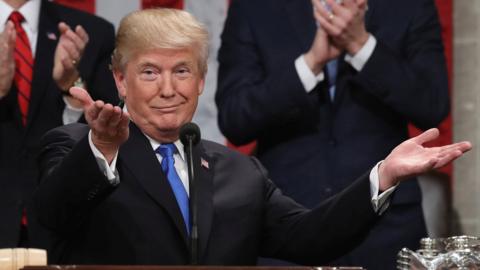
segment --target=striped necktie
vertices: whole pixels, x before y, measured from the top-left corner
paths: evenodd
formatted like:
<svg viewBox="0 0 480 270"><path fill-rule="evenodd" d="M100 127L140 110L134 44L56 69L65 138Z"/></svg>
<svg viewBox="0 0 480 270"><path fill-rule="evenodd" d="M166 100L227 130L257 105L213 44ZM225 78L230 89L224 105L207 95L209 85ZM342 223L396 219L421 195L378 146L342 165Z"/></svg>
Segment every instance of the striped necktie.
<svg viewBox="0 0 480 270"><path fill-rule="evenodd" d="M175 160L173 155L177 150L176 146L172 143L162 144L154 151L162 156L161 167L166 176L173 191L178 205L181 211L186 227L188 235L190 232L189 206L189 199L185 187L182 182L175 169L174 164Z"/></svg>
<svg viewBox="0 0 480 270"><path fill-rule="evenodd" d="M16 32L15 51L14 50L15 70L14 81L17 88L17 98L22 120L22 124L25 126L27 122L27 118L31 92L31 84L33 76L33 66L34 62L30 45L30 43L24 30L20 24L25 20L22 14L17 11L13 11L10 15L9 18L14 24Z"/></svg>

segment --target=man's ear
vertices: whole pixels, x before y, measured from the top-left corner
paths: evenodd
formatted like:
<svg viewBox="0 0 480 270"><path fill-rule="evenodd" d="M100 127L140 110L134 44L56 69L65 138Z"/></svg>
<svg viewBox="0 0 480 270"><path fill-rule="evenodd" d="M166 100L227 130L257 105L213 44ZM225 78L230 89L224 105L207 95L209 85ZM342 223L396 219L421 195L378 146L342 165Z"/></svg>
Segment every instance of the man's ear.
<svg viewBox="0 0 480 270"><path fill-rule="evenodd" d="M124 100L127 95L127 90L125 77L123 73L124 72L122 72L118 70L114 70L113 73L114 78L119 94L119 96Z"/></svg>
<svg viewBox="0 0 480 270"><path fill-rule="evenodd" d="M205 78L204 78L200 80L198 87L198 89L199 87L198 92L199 97L203 92L205 84Z"/></svg>

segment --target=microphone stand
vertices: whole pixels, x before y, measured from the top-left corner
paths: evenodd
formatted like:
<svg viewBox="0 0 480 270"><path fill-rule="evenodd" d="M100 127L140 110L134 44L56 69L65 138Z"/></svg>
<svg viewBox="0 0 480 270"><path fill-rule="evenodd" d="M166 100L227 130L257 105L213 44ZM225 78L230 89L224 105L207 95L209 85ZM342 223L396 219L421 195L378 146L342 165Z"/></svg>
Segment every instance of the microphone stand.
<svg viewBox="0 0 480 270"><path fill-rule="evenodd" d="M191 222L190 241L190 261L191 265L198 265L198 232L197 211L196 194L194 173L193 162L193 136L187 134L188 146L185 150L188 170L190 201L189 199L190 215Z"/></svg>

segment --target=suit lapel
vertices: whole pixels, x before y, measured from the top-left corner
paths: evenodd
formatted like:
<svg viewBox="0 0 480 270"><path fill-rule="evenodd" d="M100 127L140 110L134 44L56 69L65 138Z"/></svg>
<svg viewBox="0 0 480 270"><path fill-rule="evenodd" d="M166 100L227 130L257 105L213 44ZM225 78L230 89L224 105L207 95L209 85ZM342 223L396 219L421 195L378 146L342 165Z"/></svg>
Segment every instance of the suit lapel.
<svg viewBox="0 0 480 270"><path fill-rule="evenodd" d="M54 83L52 78L53 62L54 55L59 36L57 25L59 21L57 14L49 7L50 4L46 1L42 1L39 22L39 26L37 40L37 45L35 57L34 74L32 81L32 90L27 121L27 128L33 119L36 114L36 112L40 107L41 101L44 96L46 91L51 90L50 84ZM52 35L47 35L52 32L57 38L56 40L51 39Z"/></svg>
<svg viewBox="0 0 480 270"><path fill-rule="evenodd" d="M213 175L214 161L211 157L207 155L202 143L200 143L193 149L193 158L195 177L195 182L197 195L198 217L199 252L200 260L203 258L206 250L211 229L213 214Z"/></svg>
<svg viewBox="0 0 480 270"><path fill-rule="evenodd" d="M310 47L315 35L316 30L316 26L315 21L313 17L313 8L311 2L308 0L283 0L283 6L287 15L288 20L290 21L293 26L298 37L301 42L303 50L308 50Z"/></svg>
<svg viewBox="0 0 480 270"><path fill-rule="evenodd" d="M172 189L161 168L161 166L148 140L140 130L132 122L130 125L130 136L127 142L121 148L119 152L119 158L122 162L133 174L143 187L148 195L160 206L164 208L174 223L186 244L188 244L188 237L183 219Z"/></svg>

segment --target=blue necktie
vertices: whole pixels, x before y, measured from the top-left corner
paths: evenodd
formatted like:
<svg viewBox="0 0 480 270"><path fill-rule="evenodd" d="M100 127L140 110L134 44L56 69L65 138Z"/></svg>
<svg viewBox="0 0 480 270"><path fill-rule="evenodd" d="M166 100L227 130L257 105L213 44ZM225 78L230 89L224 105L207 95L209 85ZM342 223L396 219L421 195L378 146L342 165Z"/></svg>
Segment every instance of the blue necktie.
<svg viewBox="0 0 480 270"><path fill-rule="evenodd" d="M174 144L170 143L168 144L163 144L158 147L155 152L161 155L163 159L162 158L161 166L163 171L166 175L170 185L173 191L184 220L188 235L190 232L189 209L189 200L188 195L182 182L175 169L174 164L175 161L173 155L177 150Z"/></svg>
<svg viewBox="0 0 480 270"><path fill-rule="evenodd" d="M327 70L329 82L329 92L331 101L333 101L335 96L335 88L337 73L338 59L336 58L332 60L330 60L327 64Z"/></svg>

